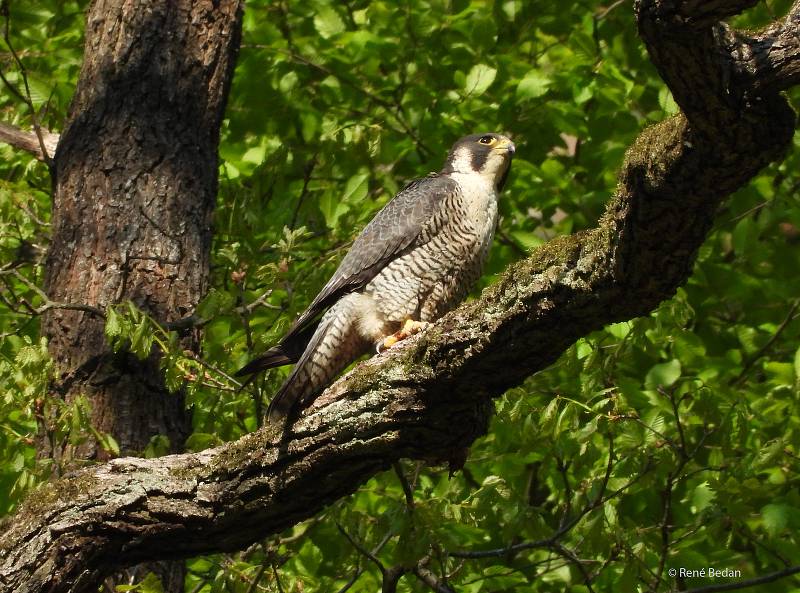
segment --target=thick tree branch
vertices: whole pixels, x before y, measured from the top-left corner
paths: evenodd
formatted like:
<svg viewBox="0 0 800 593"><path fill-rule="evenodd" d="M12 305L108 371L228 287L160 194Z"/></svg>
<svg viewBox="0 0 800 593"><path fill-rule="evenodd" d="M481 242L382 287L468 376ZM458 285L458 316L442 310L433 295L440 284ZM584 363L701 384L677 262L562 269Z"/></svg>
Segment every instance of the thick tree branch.
<svg viewBox="0 0 800 593"><path fill-rule="evenodd" d="M485 431L494 397L551 363L577 338L608 323L648 313L688 278L696 252L708 233L719 202L768 164L782 158L794 134L795 116L784 99L774 92L763 92L757 100L741 100L753 90L730 78L730 36L718 25L704 25L709 15L728 14L750 2L637 2L639 29L652 57L684 113L644 131L628 152L616 191L596 229L553 240L514 266L478 299L449 314L425 332L363 363L332 386L284 432L271 425L238 441L197 454L177 455L148 460L121 458L44 485L27 500L0 540L0 581L7 591L32 592L88 591L110 569L167 555L176 558L216 551L237 549L307 518L401 458L447 460ZM665 18L676 5L682 18Z"/></svg>
<svg viewBox="0 0 800 593"><path fill-rule="evenodd" d="M755 6L761 0L685 0L676 2L653 2L654 7L652 11L668 17L676 16L683 22L689 23L694 27L703 27L711 25L721 20L740 13L748 8Z"/></svg>
<svg viewBox="0 0 800 593"><path fill-rule="evenodd" d="M0 123L0 141L7 144L30 153L41 161L45 162L45 155L41 149L43 143L49 157L54 155L57 147L60 136L45 129L41 129L42 139L42 143L35 132L29 132L8 124Z"/></svg>
<svg viewBox="0 0 800 593"><path fill-rule="evenodd" d="M738 82L751 90L753 96L786 89L800 83L800 4L795 3L786 18L770 26L751 37L740 38L741 45L736 50Z"/></svg>

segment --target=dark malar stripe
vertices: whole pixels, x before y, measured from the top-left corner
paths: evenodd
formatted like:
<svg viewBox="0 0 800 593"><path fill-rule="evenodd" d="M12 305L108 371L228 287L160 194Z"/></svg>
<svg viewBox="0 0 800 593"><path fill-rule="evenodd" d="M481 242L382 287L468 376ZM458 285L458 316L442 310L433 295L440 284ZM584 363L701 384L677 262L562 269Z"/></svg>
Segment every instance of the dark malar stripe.
<svg viewBox="0 0 800 593"><path fill-rule="evenodd" d="M481 145L481 148L477 149L473 149L471 156L471 161L473 170L477 172L482 170L488 158L491 149L487 148L484 149Z"/></svg>

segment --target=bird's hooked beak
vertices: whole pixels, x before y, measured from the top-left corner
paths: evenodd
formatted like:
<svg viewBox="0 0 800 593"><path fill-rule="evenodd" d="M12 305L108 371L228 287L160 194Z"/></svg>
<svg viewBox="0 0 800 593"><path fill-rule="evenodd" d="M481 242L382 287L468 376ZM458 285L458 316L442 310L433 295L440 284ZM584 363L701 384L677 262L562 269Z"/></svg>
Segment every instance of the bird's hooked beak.
<svg viewBox="0 0 800 593"><path fill-rule="evenodd" d="M493 149L499 152L504 160L499 171L499 178L496 182L496 185L498 192L502 190L507 180L511 164L516 148L513 142L508 138L504 136L494 145Z"/></svg>
<svg viewBox="0 0 800 593"><path fill-rule="evenodd" d="M514 144L511 140L507 138L503 138L493 147L497 150L509 152L509 155L513 157L516 149Z"/></svg>

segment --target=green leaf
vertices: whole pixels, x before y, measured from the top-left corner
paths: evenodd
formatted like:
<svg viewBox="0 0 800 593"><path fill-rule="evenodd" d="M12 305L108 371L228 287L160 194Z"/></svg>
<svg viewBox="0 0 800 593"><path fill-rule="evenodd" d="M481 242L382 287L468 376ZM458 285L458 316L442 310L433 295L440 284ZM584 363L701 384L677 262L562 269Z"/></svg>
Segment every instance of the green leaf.
<svg viewBox="0 0 800 593"><path fill-rule="evenodd" d="M95 435L100 445L103 450L110 453L114 456L119 456L120 452L120 448L119 445L112 435L108 433L96 433Z"/></svg>
<svg viewBox="0 0 800 593"><path fill-rule="evenodd" d="M768 504L761 508L762 520L762 524L771 537L774 537L786 528L789 522L789 518L792 512L798 512L787 504Z"/></svg>
<svg viewBox="0 0 800 593"><path fill-rule="evenodd" d="M201 451L220 444L222 444L218 436L213 434L198 432L194 432L187 440L185 446L187 450L197 452Z"/></svg>
<svg viewBox="0 0 800 593"><path fill-rule="evenodd" d="M334 191L330 190L321 196L318 203L325 220L326 224L329 229L335 229L338 224L339 218L347 212L349 207Z"/></svg>
<svg viewBox="0 0 800 593"><path fill-rule="evenodd" d="M674 115L680 110L671 93L667 87L663 87L659 93L659 105L666 115Z"/></svg>
<svg viewBox="0 0 800 593"><path fill-rule="evenodd" d="M496 69L484 64L477 64L471 68L465 79L464 88L467 95L480 95L486 91L494 81L497 73Z"/></svg>
<svg viewBox="0 0 800 593"><path fill-rule="evenodd" d="M534 69L529 71L519 82L516 89L516 97L520 100L528 100L540 97L547 93L552 81L546 76L539 71Z"/></svg>
<svg viewBox="0 0 800 593"><path fill-rule="evenodd" d="M30 91L30 97L37 109L44 105L48 100L53 92L52 81L47 81L32 73L28 73L28 83Z"/></svg>
<svg viewBox="0 0 800 593"><path fill-rule="evenodd" d="M645 379L645 387L649 389L666 388L671 386L681 377L681 364L679 360L674 359L667 362L654 365L648 372Z"/></svg>
<svg viewBox="0 0 800 593"><path fill-rule="evenodd" d="M544 428L547 425L551 423L554 419L558 410L559 404L559 398L553 397L550 401L541 415L539 421L540 427Z"/></svg>
<svg viewBox="0 0 800 593"><path fill-rule="evenodd" d="M349 179L345 187L345 190L341 199L347 202L359 202L367 196L369 175L368 173L361 173L353 176Z"/></svg>
<svg viewBox="0 0 800 593"><path fill-rule="evenodd" d="M715 498L717 494L712 490L707 481L705 481L694 488L691 497L691 503L695 512L700 512L709 507Z"/></svg>
<svg viewBox="0 0 800 593"><path fill-rule="evenodd" d="M325 6L318 11L314 18L314 26L321 36L326 39L343 32L346 30L345 24L335 9L329 6Z"/></svg>
<svg viewBox="0 0 800 593"><path fill-rule="evenodd" d="M166 455L170 452L170 439L165 435L156 434L151 437L144 451L144 457L151 458L160 457Z"/></svg>
<svg viewBox="0 0 800 593"><path fill-rule="evenodd" d="M19 350L14 361L22 368L29 367L29 368L38 366L41 360L40 354L37 348L33 346L27 346Z"/></svg>
<svg viewBox="0 0 800 593"><path fill-rule="evenodd" d="M110 339L121 335L122 329L119 316L113 306L106 307L106 321L104 329L106 336Z"/></svg>
<svg viewBox="0 0 800 593"><path fill-rule="evenodd" d="M151 572L139 583L141 593L163 593L163 586L160 578Z"/></svg>
<svg viewBox="0 0 800 593"><path fill-rule="evenodd" d="M267 148L266 144L262 143L247 150L241 157L241 161L257 165L261 164L265 159Z"/></svg>
<svg viewBox="0 0 800 593"><path fill-rule="evenodd" d="M152 342L152 336L147 318L143 317L136 327L130 340L130 351L141 360L144 360L149 355Z"/></svg>
<svg viewBox="0 0 800 593"><path fill-rule="evenodd" d="M228 292L212 288L205 297L198 305L196 309L196 314L203 319L211 319L217 316L221 313L229 311L235 303L235 297Z"/></svg>
<svg viewBox="0 0 800 593"><path fill-rule="evenodd" d="M629 334L633 327L633 322L620 322L618 323L612 324L606 327L606 331L618 339L623 339Z"/></svg>

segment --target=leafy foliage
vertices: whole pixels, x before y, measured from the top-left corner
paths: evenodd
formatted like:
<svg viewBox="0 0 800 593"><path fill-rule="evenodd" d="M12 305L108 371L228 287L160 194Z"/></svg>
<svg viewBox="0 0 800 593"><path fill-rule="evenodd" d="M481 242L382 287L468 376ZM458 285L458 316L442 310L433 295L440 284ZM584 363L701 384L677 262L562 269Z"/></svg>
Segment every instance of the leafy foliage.
<svg viewBox="0 0 800 593"><path fill-rule="evenodd" d="M501 398L489 434L474 445L464 471L450 478L445 470L409 463L378 477L312 520L239 554L196 558L189 563L188 588L200 591L375 591L392 566L426 570L462 591L659 591L710 584L709 578L672 578L668 569L736 568L744 579L799 563L800 377L800 278L799 150L771 168L725 203L688 284L650 316L613 325L580 340L554 365ZM629 2L562 4L542 1L412 0L403 3L251 0L245 14L243 43L223 131L212 289L196 313L205 325L202 362L177 351L173 335L126 303L106 310L106 330L112 344L145 356L157 346L169 385L188 385L195 427L186 447L198 450L257 429L264 407L287 371L278 369L240 393L226 375L276 341L333 271L355 235L404 182L439 167L451 142L467 133L494 130L513 134L518 150L509 186L501 199L501 225L483 287L508 264L554 236L593 226L613 188L624 150L640 130L678 110L636 38ZM38 333L42 255L48 241L49 181L45 166L0 145L0 483L0 513L6 514L47 468L36 463L32 444L46 406L56 406L44 389L53 367ZM82 2L41 1L35 4L12 3L10 35L27 69L33 102L44 125L60 131L81 61ZM47 434L58 442L92 431L83 407L61 410ZM30 128L32 116L20 99L7 92L0 97L3 120ZM787 0L763 3L735 22L756 27L784 12ZM1 69L12 84L21 88L21 72L7 51ZM411 572L399 581L399 591L428 590ZM761 587L765 591L793 591L790 579ZM151 579L131 590L158 591Z"/></svg>

